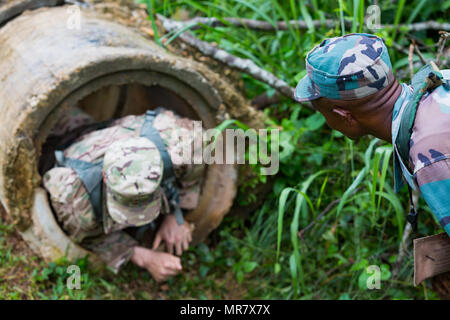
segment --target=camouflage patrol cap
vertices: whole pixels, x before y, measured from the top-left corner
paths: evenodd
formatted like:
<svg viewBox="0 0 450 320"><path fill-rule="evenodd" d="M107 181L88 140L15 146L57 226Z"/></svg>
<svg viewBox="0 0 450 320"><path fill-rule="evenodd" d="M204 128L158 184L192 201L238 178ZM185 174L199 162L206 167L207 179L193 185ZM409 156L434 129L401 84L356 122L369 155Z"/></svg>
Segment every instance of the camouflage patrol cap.
<svg viewBox="0 0 450 320"><path fill-rule="evenodd" d="M295 93L295 99L300 102L310 101L323 97L331 99L350 100L366 97L388 86L394 79L392 68L387 49L382 39L374 35L355 33L333 38L326 39L319 45L315 47L307 54L306 63L307 75L298 83Z"/></svg>
<svg viewBox="0 0 450 320"><path fill-rule="evenodd" d="M105 153L103 165L103 173L105 185L106 197L106 206L110 217L117 223L121 225L132 226L142 226L152 221L159 215L161 206L161 194L160 187L163 171L163 163L159 152L155 144L146 138L139 137L117 141L110 145Z"/></svg>

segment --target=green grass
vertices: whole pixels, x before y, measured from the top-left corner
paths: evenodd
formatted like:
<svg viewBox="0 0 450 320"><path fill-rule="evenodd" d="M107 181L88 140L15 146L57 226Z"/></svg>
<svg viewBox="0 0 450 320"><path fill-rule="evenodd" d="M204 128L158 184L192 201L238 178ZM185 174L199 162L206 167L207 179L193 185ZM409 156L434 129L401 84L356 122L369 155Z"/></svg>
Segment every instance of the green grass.
<svg viewBox="0 0 450 320"><path fill-rule="evenodd" d="M407 207L407 193L394 194L392 186L392 154L390 145L370 137L353 142L327 127L322 116L299 106L285 98L277 105L264 111L273 119L271 124L284 128L280 134L280 172L262 207L247 217L227 217L206 244L193 248L181 257L185 272L159 287L146 272L130 264L117 277L110 272L93 270L83 261L78 261L83 273L82 290L68 290L64 284L68 276L65 271L70 262L62 260L49 265L34 256L23 244L9 225L0 225L0 299L28 298L33 299L177 299L181 298L238 299L435 299L428 282L416 288L412 286L413 260L408 256L394 276L392 272L397 258L398 245L403 232ZM262 32L229 26L217 28L204 27L193 31L200 39L211 42L238 56L251 59L259 66L273 73L293 86L306 74L304 60L307 52L324 38L341 35L342 31L370 32L363 24L365 10L373 1L357 0L326 1L322 0L301 1L249 0L149 0L142 0L153 12L175 17L185 10L190 16L241 17L267 21L273 25L280 20L303 19L309 26L308 30L289 29L284 31ZM432 20L447 21L450 1L407 1L380 0L382 23L398 24ZM396 29L380 30L376 33L385 38L395 70L407 68L407 57L391 47L393 41L406 49L409 45L408 32ZM422 201L418 235L432 234L441 230ZM382 271L382 290L366 290L365 285L366 275L365 268L370 265L379 265ZM264 92L274 93L272 89L246 75L242 75L248 100ZM423 43L421 51L433 58L438 33L419 32L413 35ZM317 218L327 205L337 199L342 200L299 238L296 234ZM245 191L249 184L265 182L261 176L241 187L237 202L246 204L255 200ZM335 28L314 27L311 20L336 20ZM344 19L353 21L351 28L344 27ZM174 33L164 37L173 41L178 35Z"/></svg>
<svg viewBox="0 0 450 320"><path fill-rule="evenodd" d="M285 100L273 108L265 110L282 129L281 136L281 172L276 181L272 193L262 208L246 221L242 229L246 236L237 236L240 244L237 250L255 269L262 287L273 284L271 292L265 291L264 298L340 298L344 299L365 298L432 298L427 286L416 288L412 286L412 257L406 260L395 277L391 273L397 258L398 244L403 232L407 207L406 193L394 194L392 186L392 149L390 145L369 137L355 143L326 127L322 116L300 108L293 101ZM190 16L231 17L242 17L267 21L275 27L277 21L303 19L308 26L308 30L289 29L284 31L262 32L229 26L221 28L204 27L194 32L200 39L215 43L220 47L240 57L251 59L261 67L270 71L293 86L305 75L304 60L307 52L325 37L339 36L344 32L371 32L364 24L365 9L373 2L361 0L345 1L283 1L253 0L201 1L180 0L164 2L159 12L169 17L185 9ZM394 24L392 30L380 30L376 33L383 37L388 45L392 62L398 69L407 67L407 57L390 46L394 42L408 48L411 35L419 39L430 48L422 48L432 58L436 53L430 45L438 39L437 33L419 32L412 35L403 30L397 31L398 24L429 20L446 21L444 11L450 1L428 1L426 11L422 0L410 1L406 7L405 1L380 1L381 23ZM365 289L365 267L372 264L382 266L383 291L369 291ZM424 235L440 231L428 209L422 204L422 219L419 232ZM243 75L249 100L264 92L273 92L268 86ZM299 240L297 233L304 228L332 201L339 198L343 199ZM337 22L334 29L314 28L312 20L323 20L331 17ZM225 222L221 227L220 236L236 238ZM345 26L344 20L354 21L350 29ZM246 193L242 192L238 198L245 204ZM239 280L247 278L239 272ZM253 252L254 245L260 250ZM263 224L264 219L271 223Z"/></svg>

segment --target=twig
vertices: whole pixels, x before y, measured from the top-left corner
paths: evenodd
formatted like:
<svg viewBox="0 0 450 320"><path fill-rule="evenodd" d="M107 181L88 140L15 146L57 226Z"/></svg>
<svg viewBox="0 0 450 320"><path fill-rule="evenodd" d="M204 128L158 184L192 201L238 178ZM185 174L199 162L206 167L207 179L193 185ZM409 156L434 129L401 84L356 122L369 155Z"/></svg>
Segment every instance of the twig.
<svg viewBox="0 0 450 320"><path fill-rule="evenodd" d="M288 84L271 73L257 66L252 60L240 58L229 53L224 50L214 47L210 44L195 37L190 32L187 31L180 33L179 38L191 46L196 48L205 55L213 58L231 67L247 73L256 79L263 82L288 97L294 100L294 94L295 90ZM172 20L157 13L157 17L162 23L164 28L168 31L180 30L184 27L183 23ZM311 110L315 110L311 105L305 104L303 105Z"/></svg>
<svg viewBox="0 0 450 320"><path fill-rule="evenodd" d="M436 62L437 66L440 66L440 59L442 55L445 45L447 41L450 36L450 33L444 31L440 31L440 39L438 43L438 51L437 58Z"/></svg>
<svg viewBox="0 0 450 320"><path fill-rule="evenodd" d="M412 79L414 75L413 60L414 45L411 43L409 47L409 53L408 58L409 64L410 78Z"/></svg>
<svg viewBox="0 0 450 320"><path fill-rule="evenodd" d="M401 242L400 242L398 250L398 256L395 265L393 269L393 275L397 275L405 258L409 255L408 245L408 241L412 233L412 229L411 224L407 222L405 226ZM420 195L421 194L417 191L412 190L412 199L411 199L416 209L418 206L418 202Z"/></svg>
<svg viewBox="0 0 450 320"><path fill-rule="evenodd" d="M211 27L222 27L227 26L244 27L255 30L262 31L287 30L291 27L299 29L308 29L306 22L301 20L280 21L272 23L265 21L242 18L231 18L233 17L217 19L219 18L196 17L196 18L178 22L184 27L189 26L191 30L199 29L204 25ZM408 28L408 32L420 31L429 29L436 30L450 30L450 23L438 23L434 21L433 21L404 25L402 24L397 26L397 28ZM324 21L314 20L312 21L315 28L322 26L329 28L334 28L336 25L336 20L330 19L325 19ZM396 43L392 43L393 48L407 55L408 51ZM354 21L345 20L346 27L351 27ZM380 27L390 29L394 28L394 25L387 24Z"/></svg>
<svg viewBox="0 0 450 320"><path fill-rule="evenodd" d="M333 268L328 271L317 280L316 281L314 284L314 287L318 287L316 286L321 282L323 278L327 277L334 273L336 271L343 267L346 267L354 263L355 261L351 258L350 257L348 262L341 265L337 266ZM330 279L326 280L329 281Z"/></svg>
<svg viewBox="0 0 450 320"><path fill-rule="evenodd" d="M408 241L411 235L412 231L411 225L407 222L406 223L401 242L399 243L397 260L396 261L394 265L392 273L395 277L398 274L401 268L402 264L405 259L409 254Z"/></svg>
<svg viewBox="0 0 450 320"><path fill-rule="evenodd" d="M265 21L242 18L237 18L227 17L219 19L217 18L197 17L192 19L181 22L186 25L194 24L192 29L196 29L201 28L201 24L211 27L222 27L229 26L240 27L244 27L255 30L262 31L287 30L291 27L299 29L308 29L306 22L301 20L291 20L287 23L286 21L280 21L272 23ZM327 19L322 22L317 20L313 22L314 27L318 28L323 25L328 28L334 28L337 22L331 19Z"/></svg>
<svg viewBox="0 0 450 320"><path fill-rule="evenodd" d="M332 208L338 204L341 200L341 198L339 198L329 203L325 209L319 214L315 220L311 222L308 226L298 232L298 234L299 238L303 238L303 235L310 229L325 215L332 210Z"/></svg>
<svg viewBox="0 0 450 320"><path fill-rule="evenodd" d="M404 48L396 43L392 43L392 47L396 50L403 53L404 54L408 55L409 54L408 50Z"/></svg>
<svg viewBox="0 0 450 320"><path fill-rule="evenodd" d="M329 203L325 209L317 216L315 220L311 222L308 226L298 232L299 239L300 238L302 238L306 232L310 229L325 215L333 209L333 207L337 205L342 199L343 198L339 198ZM353 195L361 190L361 187L360 187L351 192L349 196Z"/></svg>
<svg viewBox="0 0 450 320"><path fill-rule="evenodd" d="M282 30L288 30L290 27L300 29L308 29L308 26L305 21L300 20L280 21L272 23L265 21L242 18L227 17L219 19L217 18L197 17L181 22L185 25L189 25L193 24L193 29L200 28L202 24L212 27L219 27L231 25L237 27L247 27L247 28L261 31ZM410 31L437 30L450 30L450 23L440 23L433 21L424 22L409 24L401 24L397 26L390 24L381 25L381 27L386 29L401 28L406 28ZM336 20L330 19L325 19L323 22L319 20L313 20L312 22L315 28L323 26L327 28L334 28L336 25ZM345 20L346 27L351 27L354 21Z"/></svg>
<svg viewBox="0 0 450 320"><path fill-rule="evenodd" d="M279 92L275 92L272 96L269 96L266 92L256 97L251 101L252 105L258 109L263 109L271 105L279 103L281 100L281 95Z"/></svg>
<svg viewBox="0 0 450 320"><path fill-rule="evenodd" d="M413 41L413 45L416 53L419 57L421 61L425 66L427 63L426 59L425 59L420 50L416 44L414 40Z"/></svg>

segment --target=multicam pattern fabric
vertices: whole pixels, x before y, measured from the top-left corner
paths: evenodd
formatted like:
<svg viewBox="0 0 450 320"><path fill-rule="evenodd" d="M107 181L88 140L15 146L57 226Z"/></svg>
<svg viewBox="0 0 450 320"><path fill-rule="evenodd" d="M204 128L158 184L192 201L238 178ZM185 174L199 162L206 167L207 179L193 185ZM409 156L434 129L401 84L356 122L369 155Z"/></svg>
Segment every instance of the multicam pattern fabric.
<svg viewBox="0 0 450 320"><path fill-rule="evenodd" d="M96 252L112 270L119 270L120 266L128 260L130 256L131 248L138 243L123 231L118 231L120 227L107 213L105 204L103 226L97 223L94 213L88 199L86 190L75 172L68 168L53 168L44 175L44 186L49 191L51 200L58 220L62 225L67 234L78 243L82 240L82 246L88 239L91 244L90 249ZM159 131L174 165L174 171L179 185L180 201L180 207L187 210L195 209L198 203L205 169L204 164L193 164L182 157L187 144L191 146L192 158L194 153L194 146L199 144L194 142L194 125L192 120L180 117L171 111L161 108L155 120L154 127ZM91 162L102 161L108 149L115 141L140 137L140 130L144 122L145 115L136 116L132 115L114 121L108 128L92 132L83 136L64 151L64 157ZM161 213L169 213L167 200L161 191L163 203ZM110 238L111 234L117 234L115 238Z"/></svg>
<svg viewBox="0 0 450 320"><path fill-rule="evenodd" d="M138 242L125 232L121 231L117 231L100 237L95 237L87 239L81 243L83 247L95 253L101 260L106 262L108 267L115 273L120 272L120 267L130 260L133 254L134 247L138 245Z"/></svg>
<svg viewBox="0 0 450 320"><path fill-rule="evenodd" d="M70 168L54 168L44 175L43 182L45 187L50 195L50 199L58 220L62 225L62 227L73 240L78 243L88 237L96 235L102 234L102 230L101 226L97 221L87 192L83 184L77 175L75 171Z"/></svg>
<svg viewBox="0 0 450 320"><path fill-rule="evenodd" d="M327 39L310 51L306 58L307 75L298 83L295 94L296 101L303 102L325 97L331 99L351 100L366 97L388 86L394 79L387 49L382 39L374 35L366 34L349 34L345 36Z"/></svg>
<svg viewBox="0 0 450 320"><path fill-rule="evenodd" d="M103 166L104 180L106 188L106 205L109 216L119 224L129 226L141 226L150 223L159 215L161 203L159 188L162 179L163 167L163 163L159 152L155 144L146 138L137 137L132 139L120 140L113 143L107 150L104 157Z"/></svg>
<svg viewBox="0 0 450 320"><path fill-rule="evenodd" d="M418 188L438 221L445 231L450 235L450 120L450 91L442 84L430 94L425 94L419 102L410 142L410 156L409 163L400 165L407 168L403 171L403 175L412 188ZM393 145L395 143L403 111L411 96L412 90L411 86L403 85L401 94L394 107L392 129ZM401 183L396 180L396 185Z"/></svg>
<svg viewBox="0 0 450 320"><path fill-rule="evenodd" d="M202 146L202 142L194 141L194 139L202 138L202 134L198 135L194 135L194 122L189 119L180 117L171 111L159 107L160 113L155 117L154 126L160 133L161 137L166 145L173 164L176 178L179 185L180 199L180 207L189 210L194 209L197 205L199 199L201 182L202 182L205 168L204 164L192 164L190 160L194 158L195 146ZM118 140L139 137L141 128L145 119L145 115L130 115L115 121L106 129L95 131L85 135L64 151L65 157L91 162L96 162L102 159L108 147L114 142Z"/></svg>

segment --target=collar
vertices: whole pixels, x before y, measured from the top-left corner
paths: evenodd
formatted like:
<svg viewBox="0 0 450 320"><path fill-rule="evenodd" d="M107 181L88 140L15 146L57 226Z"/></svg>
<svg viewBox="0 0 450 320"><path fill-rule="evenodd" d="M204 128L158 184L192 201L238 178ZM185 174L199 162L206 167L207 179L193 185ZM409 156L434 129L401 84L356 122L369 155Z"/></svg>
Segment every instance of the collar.
<svg viewBox="0 0 450 320"><path fill-rule="evenodd" d="M394 107L392 119L392 143L394 151L393 153L394 161L394 186L395 192L400 191L404 184L405 179L411 187L415 190L416 189L413 176L408 169L408 166L403 161L400 156L396 146L396 142L400 125L401 120L406 106L410 100L413 93L413 87L404 83L400 86L402 86L402 91L395 104Z"/></svg>
<svg viewBox="0 0 450 320"><path fill-rule="evenodd" d="M394 146L397 138L400 125L400 121L403 114L403 112L412 95L413 91L413 87L404 83L402 85L401 83L402 91L400 95L395 103L393 111L392 122L392 131L391 129L392 137L392 143Z"/></svg>

